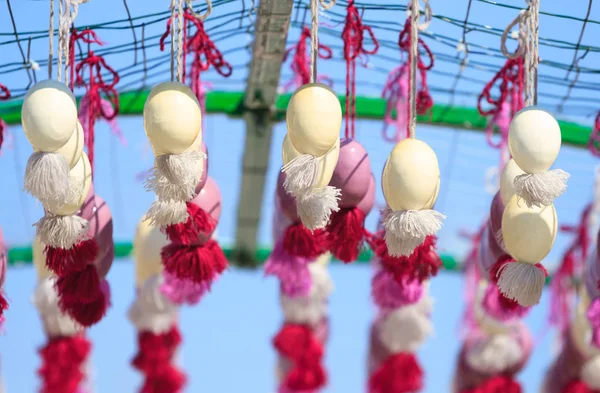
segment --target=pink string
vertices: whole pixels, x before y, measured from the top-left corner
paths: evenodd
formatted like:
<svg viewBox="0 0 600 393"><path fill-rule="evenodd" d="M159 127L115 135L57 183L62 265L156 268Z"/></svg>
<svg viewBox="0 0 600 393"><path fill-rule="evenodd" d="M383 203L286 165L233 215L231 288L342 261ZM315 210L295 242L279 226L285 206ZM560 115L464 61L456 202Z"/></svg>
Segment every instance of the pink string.
<svg viewBox="0 0 600 393"><path fill-rule="evenodd" d="M382 98L386 100L386 109L384 117L384 126L382 134L385 141L395 143L408 137L408 114L405 109L408 102L408 67L406 63L395 68L389 73L382 92ZM388 135L387 131L390 126L395 127L395 134L392 136ZM396 116L393 117L394 111Z"/></svg>
<svg viewBox="0 0 600 393"><path fill-rule="evenodd" d="M487 142L490 147L500 149L501 153L500 165L499 169L502 171L507 161L505 152L507 151L508 145L508 137L511 119L511 105L507 101L501 102L500 110L494 114L486 129L486 136ZM501 140L496 143L493 139L494 130L497 126Z"/></svg>
<svg viewBox="0 0 600 393"><path fill-rule="evenodd" d="M112 133L119 141L123 147L127 146L127 141L122 132L118 124L114 115L115 110L111 102L102 97L100 100L100 112L106 114L108 120L103 116L99 116L97 117L106 120ZM81 100L80 103L79 113L78 117L84 131L85 143L88 144L90 117L94 115L91 113L90 96L86 94Z"/></svg>

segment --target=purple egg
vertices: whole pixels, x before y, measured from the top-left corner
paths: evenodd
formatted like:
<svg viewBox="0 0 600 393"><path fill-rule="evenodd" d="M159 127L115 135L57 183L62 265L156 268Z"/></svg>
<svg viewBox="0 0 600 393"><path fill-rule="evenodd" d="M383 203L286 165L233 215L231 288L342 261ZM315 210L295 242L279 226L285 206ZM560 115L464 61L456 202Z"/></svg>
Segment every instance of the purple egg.
<svg viewBox="0 0 600 393"><path fill-rule="evenodd" d="M89 221L90 228L88 232L88 236L96 240L99 251L99 257L103 257L112 247L113 243L113 222L110 209L104 200L100 196L95 196L95 203L92 207L92 215L87 217L81 216Z"/></svg>
<svg viewBox="0 0 600 393"><path fill-rule="evenodd" d="M338 161L329 184L341 190L341 196L339 204L340 208L347 208L356 206L363 198L368 191L369 181L372 175L370 161L367 153L363 146L355 140L351 139L346 139L341 142Z"/></svg>
<svg viewBox="0 0 600 393"><path fill-rule="evenodd" d="M295 197L287 193L283 186L285 179L286 175L280 170L277 183L276 196L279 202L282 213L291 221L295 221L298 219L298 215L296 207L296 201Z"/></svg>
<svg viewBox="0 0 600 393"><path fill-rule="evenodd" d="M209 214L217 224L219 221L222 209L222 200L219 188L215 181L210 177L208 177L204 185L201 189L196 188L197 195L190 202L201 208ZM201 234L199 241L203 242L212 236L212 232Z"/></svg>
<svg viewBox="0 0 600 393"><path fill-rule="evenodd" d="M367 191L360 202L355 206L367 216L374 207L376 192L376 183L375 178L372 173L368 185Z"/></svg>
<svg viewBox="0 0 600 393"><path fill-rule="evenodd" d="M497 232L493 232L490 221L488 224L488 228L487 232L488 242L488 248L490 253L495 260L496 260L508 254L500 243L502 240L502 236L501 231Z"/></svg>
<svg viewBox="0 0 600 393"><path fill-rule="evenodd" d="M494 197L491 204L490 211L490 219L489 221L491 230L495 233L501 231L502 225L502 218L504 211L504 206L501 199L500 192L498 192Z"/></svg>
<svg viewBox="0 0 600 393"><path fill-rule="evenodd" d="M204 164L203 169L200 180L198 184L197 189L202 189L204 186L207 180L208 176L208 153L206 143L205 145L204 140L201 145L201 150L206 156L206 157L203 161Z"/></svg>
<svg viewBox="0 0 600 393"><path fill-rule="evenodd" d="M95 204L95 190L92 182L89 189L88 194L80 210L78 215L89 220L89 219L93 214L93 212Z"/></svg>

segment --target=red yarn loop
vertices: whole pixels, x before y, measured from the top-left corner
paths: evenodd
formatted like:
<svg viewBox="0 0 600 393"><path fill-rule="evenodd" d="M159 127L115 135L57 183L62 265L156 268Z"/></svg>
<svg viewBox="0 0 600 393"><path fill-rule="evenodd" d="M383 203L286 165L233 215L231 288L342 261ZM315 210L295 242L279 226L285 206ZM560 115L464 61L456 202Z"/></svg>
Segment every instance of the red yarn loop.
<svg viewBox="0 0 600 393"><path fill-rule="evenodd" d="M411 353L400 353L389 356L369 378L369 393L414 393L423 389L423 372L415 355Z"/></svg>
<svg viewBox="0 0 600 393"><path fill-rule="evenodd" d="M190 280L196 283L210 283L227 268L228 262L222 250L217 242L210 238L207 242L201 245L195 245L189 246L171 243L162 248L161 255L163 264L166 271L179 279L186 280Z"/></svg>
<svg viewBox="0 0 600 393"><path fill-rule="evenodd" d="M198 206L188 201L187 206L188 218L186 222L168 226L164 230L168 239L174 243L185 245L190 245L198 241L199 234L207 234L208 237L214 230L216 226L215 220L204 210Z"/></svg>
<svg viewBox="0 0 600 393"><path fill-rule="evenodd" d="M308 54L308 44L311 38L311 30L305 26L302 29L301 34L296 44L286 50L283 61L287 61L291 53L293 53L293 55L290 67L294 76L292 80L285 85L288 89L292 84L297 88L310 82L310 58ZM318 47L318 57L321 59L332 59L332 50L323 43L319 42Z"/></svg>
<svg viewBox="0 0 600 393"><path fill-rule="evenodd" d="M61 276L71 272L79 271L85 268L88 263L94 262L98 254L98 246L95 239L87 239L79 242L73 247L69 249L65 249L48 246L45 247L46 263L46 267L60 277Z"/></svg>
<svg viewBox="0 0 600 393"><path fill-rule="evenodd" d="M314 335L312 329L306 325L294 324L286 323L277 335L273 338L273 344L280 355L291 361L292 365L291 369L287 372L284 383L290 389L294 391L311 391L321 388L327 384L327 376L322 364L322 360L324 351L322 344Z"/></svg>
<svg viewBox="0 0 600 393"><path fill-rule="evenodd" d="M42 358L42 364L37 373L41 377L42 385L39 393L76 393L85 377L83 371L85 362L91 350L91 344L85 337L78 335L71 337L59 337L51 339L39 352Z"/></svg>
<svg viewBox="0 0 600 393"><path fill-rule="evenodd" d="M364 225L365 215L360 209L354 207L352 208L344 208L332 214L330 222L327 227L326 231L328 236L329 249L334 256L345 263L349 263L357 260L362 247L365 235Z"/></svg>
<svg viewBox="0 0 600 393"><path fill-rule="evenodd" d="M315 259L328 250L327 242L327 232L321 229L318 229L312 232L305 227L299 222L295 222L285 230L283 241L283 246L288 255L310 259Z"/></svg>

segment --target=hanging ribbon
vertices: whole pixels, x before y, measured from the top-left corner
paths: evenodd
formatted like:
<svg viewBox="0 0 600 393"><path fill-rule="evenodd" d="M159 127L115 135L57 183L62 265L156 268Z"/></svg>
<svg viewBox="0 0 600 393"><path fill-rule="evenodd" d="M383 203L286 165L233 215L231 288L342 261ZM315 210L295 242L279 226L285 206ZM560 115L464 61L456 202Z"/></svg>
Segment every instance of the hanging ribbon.
<svg viewBox="0 0 600 393"><path fill-rule="evenodd" d="M293 54L290 66L293 76L283 87L284 91L288 91L292 89L296 89L306 84L310 83L310 57L308 53L311 36L311 32L309 28L304 25L298 42L286 50L283 61L287 61L290 55ZM332 59L332 50L327 46L319 42L318 47L318 57L321 59ZM317 81L332 86L333 82L326 75L317 76Z"/></svg>
<svg viewBox="0 0 600 393"><path fill-rule="evenodd" d="M347 13L342 36L344 43L344 58L346 62L346 91L345 108L346 122L345 135L346 139L355 137L356 97L356 59L361 55L371 55L376 54L379 48L379 44L370 26L363 25L362 20L354 3L354 0L350 0L347 7ZM364 48L363 43L365 32L369 35L374 45L373 50L368 50Z"/></svg>
<svg viewBox="0 0 600 393"><path fill-rule="evenodd" d="M79 119L83 127L88 154L93 174L94 161L95 119L105 119L109 124L113 132L123 144L125 141L121 132L116 124L115 119L119 112L119 97L116 86L120 80L118 72L108 65L103 57L89 50L86 58L82 60L75 66L75 55L74 51L75 43L80 40L87 45L94 44L103 45L93 30L87 29L79 32L73 28L71 36L70 54L71 74L75 73L75 78L71 77L72 88L76 86L82 86L86 88L86 93L80 102ZM110 83L106 81L103 74L107 70L111 77ZM86 68L89 73L86 81L84 74Z"/></svg>
<svg viewBox="0 0 600 393"><path fill-rule="evenodd" d="M11 95L10 91L5 85L1 84L0 85L0 101L5 101L10 99ZM4 141L5 135L6 130L7 132L7 125L4 120L0 118L0 151L1 149Z"/></svg>

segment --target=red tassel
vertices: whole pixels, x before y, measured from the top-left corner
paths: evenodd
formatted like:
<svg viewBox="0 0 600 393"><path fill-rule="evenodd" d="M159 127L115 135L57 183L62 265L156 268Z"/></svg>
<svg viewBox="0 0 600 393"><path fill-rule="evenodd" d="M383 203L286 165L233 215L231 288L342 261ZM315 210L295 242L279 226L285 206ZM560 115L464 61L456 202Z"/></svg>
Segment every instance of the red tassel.
<svg viewBox="0 0 600 393"><path fill-rule="evenodd" d="M493 377L486 380L478 386L470 390L464 391L461 393L521 393L522 389L519 383L515 381L512 377L500 375Z"/></svg>
<svg viewBox="0 0 600 393"><path fill-rule="evenodd" d="M89 303L77 302L66 302L60 301L59 304L61 310L69 315L78 323L84 327L88 328L101 320L104 316L108 308L108 302L105 297L104 293L100 292L100 296L94 301Z"/></svg>
<svg viewBox="0 0 600 393"><path fill-rule="evenodd" d="M37 371L42 381L41 393L76 393L85 377L83 370L83 366L91 350L91 345L89 341L81 336L74 336L72 337L60 337L53 339L44 347L39 352L42 358L42 367Z"/></svg>
<svg viewBox="0 0 600 393"><path fill-rule="evenodd" d="M9 306L8 302L3 293L3 292L0 291L0 316L1 318L5 310L6 310L10 307Z"/></svg>
<svg viewBox="0 0 600 393"><path fill-rule="evenodd" d="M47 268L59 276L63 275L69 272L77 271L85 268L88 263L94 262L98 254L98 246L95 239L87 239L80 242L70 249L65 249L48 246L45 247L46 263Z"/></svg>
<svg viewBox="0 0 600 393"><path fill-rule="evenodd" d="M273 338L273 343L279 354L288 359L293 363L285 378L284 382L289 389L293 391L312 391L323 387L327 382L327 376L322 364L323 353L324 353L322 344L315 338L311 328L306 325L294 324L286 323L278 334Z"/></svg>
<svg viewBox="0 0 600 393"><path fill-rule="evenodd" d="M286 252L292 256L302 257L309 259L314 259L327 251L327 233L321 229L318 229L312 232L305 227L298 221L287 228L284 235L283 245Z"/></svg>
<svg viewBox="0 0 600 393"><path fill-rule="evenodd" d="M187 203L188 218L186 222L165 227L165 232L169 240L177 244L190 245L197 241L199 234L204 233L209 234L213 232L216 226L215 220L204 210L198 206L190 202Z"/></svg>
<svg viewBox="0 0 600 393"><path fill-rule="evenodd" d="M86 303L91 303L96 301L103 296L100 286L100 279L94 265L88 263L82 271L76 271L70 272L58 278L56 285L58 294L62 302L66 304L76 302Z"/></svg>
<svg viewBox="0 0 600 393"><path fill-rule="evenodd" d="M369 377L369 393L414 393L420 391L423 386L423 372L414 354L408 353L398 353L388 357L373 374Z"/></svg>
<svg viewBox="0 0 600 393"><path fill-rule="evenodd" d="M140 393L176 393L181 391L186 382L186 378L185 374L172 365L162 367L160 372L147 379L140 390Z"/></svg>
<svg viewBox="0 0 600 393"><path fill-rule="evenodd" d="M346 263L356 261L361 250L365 232L364 227L365 214L359 209L355 207L353 208L345 208L333 213L327 229L329 249L336 258Z"/></svg>
<svg viewBox="0 0 600 393"><path fill-rule="evenodd" d="M588 387L583 381L579 380L574 380L570 382L569 382L563 390L562 392L565 393L598 393L598 391L595 391Z"/></svg>
<svg viewBox="0 0 600 393"><path fill-rule="evenodd" d="M410 256L406 257L393 257L389 255L385 241L382 237L375 239L372 243L374 251L380 259L382 268L392 274L397 282L401 284L407 281L411 281L415 280L422 282L432 277L436 276L442 264L441 260L435 250L436 240L436 236L427 236L424 242L416 248Z"/></svg>
<svg viewBox="0 0 600 393"><path fill-rule="evenodd" d="M216 241L210 238L205 244L197 246L189 246L174 244L169 244L162 249L161 256L165 270L179 279L190 280L197 283L210 282L219 274L223 272L228 265L226 257Z"/></svg>

